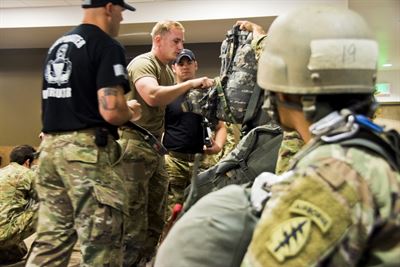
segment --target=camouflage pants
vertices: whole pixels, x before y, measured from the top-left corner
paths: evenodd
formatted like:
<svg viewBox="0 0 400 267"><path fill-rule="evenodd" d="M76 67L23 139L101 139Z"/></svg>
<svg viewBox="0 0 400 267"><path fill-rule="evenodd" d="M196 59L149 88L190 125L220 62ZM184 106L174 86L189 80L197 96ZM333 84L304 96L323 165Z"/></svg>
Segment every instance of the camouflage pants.
<svg viewBox="0 0 400 267"><path fill-rule="evenodd" d="M170 155L165 156L166 165L166 169L168 173L169 179L167 205L166 220L170 217L172 209L175 204L183 204L184 200L184 191L186 187L190 185L191 181L191 178L193 174L193 167L194 163L184 160L178 158Z"/></svg>
<svg viewBox="0 0 400 267"><path fill-rule="evenodd" d="M185 189L189 186L191 182L191 178L193 174L193 162L185 160L169 155L167 155L165 159L166 159L166 169L169 176L169 180L166 218L168 219L175 204L183 204L184 200L184 193ZM227 127L227 139L225 144L221 151L217 154L209 155L204 154L200 165L199 172L204 171L213 166L226 155L234 148L236 144L234 138L233 127Z"/></svg>
<svg viewBox="0 0 400 267"><path fill-rule="evenodd" d="M79 241L82 257L82 266L122 266L123 211L126 194L121 177L113 166L119 155L118 144L109 136L107 146L100 148L94 144L94 133L83 131L48 135L40 146L39 175L36 187L40 201L37 237L33 244L33 249L26 266L67 266L74 244Z"/></svg>
<svg viewBox="0 0 400 267"><path fill-rule="evenodd" d="M25 256L27 252L27 248L23 240L31 235L35 232L37 221L37 210L36 206L28 209L24 211L17 217L13 218L14 219L8 222L10 223L0 228L0 236L8 238L4 240L0 240L0 263L12 262L16 262L21 260Z"/></svg>
<svg viewBox="0 0 400 267"><path fill-rule="evenodd" d="M23 241L17 244L11 245L10 245L6 247L1 247L0 250L0 264L10 264L15 263L22 260L25 255L27 254L28 250L26 245Z"/></svg>
<svg viewBox="0 0 400 267"><path fill-rule="evenodd" d="M149 259L154 256L157 245L165 223L165 213L166 197L168 182L168 175L165 169L165 164L164 157L159 155L144 139L141 134L129 129L125 129L121 134L120 142L123 153L123 159L122 163L126 180L126 188L128 191L129 211L129 215L126 220L126 233L124 239L124 266L132 266L143 259Z"/></svg>

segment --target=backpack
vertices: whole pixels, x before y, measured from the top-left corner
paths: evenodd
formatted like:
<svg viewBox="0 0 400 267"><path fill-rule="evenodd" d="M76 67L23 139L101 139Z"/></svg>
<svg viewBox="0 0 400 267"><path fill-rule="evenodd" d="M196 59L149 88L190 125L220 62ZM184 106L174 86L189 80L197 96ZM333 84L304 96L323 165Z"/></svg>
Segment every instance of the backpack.
<svg viewBox="0 0 400 267"><path fill-rule="evenodd" d="M209 193L217 190L231 184L244 184L253 181L261 172L269 172L274 173L278 156L278 152L281 145L283 135L280 127L272 124L269 124L257 127L250 131L229 154L214 166L201 173L193 179L192 183L186 190L186 198L183 209L183 213L190 209L190 207L202 197Z"/></svg>
<svg viewBox="0 0 400 267"><path fill-rule="evenodd" d="M240 266L249 244L256 225L259 220L264 206L271 193L263 188L266 182L269 186L291 175L281 176L276 176L271 173L262 173L252 182L242 185L237 185L233 184L211 193L205 196L198 202L179 220L175 224L158 249L155 262L155 267L191 266L218 267L231 267Z"/></svg>
<svg viewBox="0 0 400 267"><path fill-rule="evenodd" d="M253 39L253 33L240 30L238 25L227 32L226 38L222 43L220 56L221 60L220 79L220 87L217 82L217 91L219 96L219 100L216 117L224 121L234 123L243 123L244 121L248 105L256 86L258 90L258 94L254 94L257 100L261 91L256 82L257 72L257 62L255 52L251 46L251 42Z"/></svg>
<svg viewBox="0 0 400 267"><path fill-rule="evenodd" d="M213 267L224 267L239 266L250 242L256 224L259 218L258 214L253 213L249 198L249 186L230 185L222 189L207 195L182 217L176 222L167 236L158 249L154 267L196 266Z"/></svg>
<svg viewBox="0 0 400 267"><path fill-rule="evenodd" d="M221 61L220 76L216 78L216 85L208 90L190 90L186 93L185 100L182 105L183 110L200 114L204 116L211 122L215 122L221 120L230 123L246 125L248 130L267 122L267 118L265 113L261 109L263 102L263 92L256 82L257 70L257 62L254 50L251 46L253 36L251 32L239 30L239 26L235 26L227 32L226 36L221 45L220 55Z"/></svg>
<svg viewBox="0 0 400 267"><path fill-rule="evenodd" d="M273 184L281 181L291 176L291 170L282 175L276 176L270 173L263 173L254 179L253 186L251 182L243 185L230 185L206 195L199 201L182 217L176 223L169 234L159 248L156 256L155 267L173 267L179 262L179 266L230 267L240 266L252 237L255 227L260 218L263 209L270 195L269 189ZM383 144L380 139L369 135L360 135L355 138L336 142L343 146L360 147L377 154L386 159L395 170L399 171L399 145L400 137L397 132L388 132L387 136L393 146L387 146L387 143ZM387 234L398 235L398 225L395 221L388 224L376 238L381 238L373 242L380 242L384 244Z"/></svg>

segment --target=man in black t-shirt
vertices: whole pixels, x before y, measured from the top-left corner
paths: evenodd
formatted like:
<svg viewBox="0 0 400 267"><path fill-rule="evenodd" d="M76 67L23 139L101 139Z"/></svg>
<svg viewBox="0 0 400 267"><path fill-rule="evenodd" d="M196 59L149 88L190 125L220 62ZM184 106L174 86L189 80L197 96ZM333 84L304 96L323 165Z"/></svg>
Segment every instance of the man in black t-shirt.
<svg viewBox="0 0 400 267"><path fill-rule="evenodd" d="M45 135L40 148L40 156L38 173L37 190L40 200L39 217L37 236L26 266L67 266L74 244L79 240L82 257L82 266L122 266L122 257L123 213L126 212L125 195L122 178L119 174L119 170L113 165L119 156L117 142L117 126L129 121L136 121L140 116L140 105L135 101L126 102L124 96L129 89L127 77L124 50L120 44L112 38L118 35L123 10L136 10L121 0L87 0L83 1L84 14L83 23L57 40L50 48L45 61L42 94L42 131Z"/></svg>
<svg viewBox="0 0 400 267"><path fill-rule="evenodd" d="M184 189L190 184L193 168L194 154L199 153L210 155L216 154L220 152L225 143L227 133L225 125L221 120L215 130L215 137L209 136L211 142L211 146L205 146L204 138L205 132L205 124L201 115L189 112L183 112L181 105L186 95L182 95L166 107L165 122L165 130L163 139L163 143L169 152L165 159L166 163L166 168L169 178L167 209L167 216L169 216L173 206L176 204L183 204L184 198ZM188 49L183 49L178 55L172 66L178 84L187 80L195 78L198 65L193 52ZM202 165L204 169L211 167Z"/></svg>

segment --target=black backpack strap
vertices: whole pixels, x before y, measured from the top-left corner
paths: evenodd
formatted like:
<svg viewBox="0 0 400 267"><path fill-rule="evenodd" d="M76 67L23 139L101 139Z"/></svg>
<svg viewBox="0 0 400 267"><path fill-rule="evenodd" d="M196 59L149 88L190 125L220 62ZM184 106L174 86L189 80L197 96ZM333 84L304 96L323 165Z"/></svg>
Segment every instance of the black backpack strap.
<svg viewBox="0 0 400 267"><path fill-rule="evenodd" d="M261 89L258 85L257 83L256 83L252 94L250 98L249 102L247 106L245 115L243 120L243 124L245 124L252 120L254 118L261 94L262 93Z"/></svg>
<svg viewBox="0 0 400 267"><path fill-rule="evenodd" d="M225 51L226 55L224 63L224 66L222 66L222 70L223 70L220 75L222 84L226 83L227 77L228 79L228 75L231 71L232 66L234 57L235 57L237 48L239 43L239 36L238 34L239 30L239 26L236 26L229 30L227 35L228 43L227 51Z"/></svg>
<svg viewBox="0 0 400 267"><path fill-rule="evenodd" d="M398 143L400 139L399 135L396 131L397 137L393 139L395 139L397 143L392 144L386 143L382 138L371 133L366 135L367 136L361 135L354 138L341 141L339 144L343 146L355 146L362 147L371 151L379 155L386 160L389 164L394 170L399 171L400 169L400 155Z"/></svg>

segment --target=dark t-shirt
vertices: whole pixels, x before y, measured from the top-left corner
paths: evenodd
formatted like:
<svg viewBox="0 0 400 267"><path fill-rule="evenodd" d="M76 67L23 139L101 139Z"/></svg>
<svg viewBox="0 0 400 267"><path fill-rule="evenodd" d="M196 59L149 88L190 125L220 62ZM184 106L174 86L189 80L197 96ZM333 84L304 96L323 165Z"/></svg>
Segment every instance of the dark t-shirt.
<svg viewBox="0 0 400 267"><path fill-rule="evenodd" d="M102 88L112 86L121 85L124 89L126 94L129 90L129 85L127 77L125 55L123 47L116 41L95 25L82 24L60 38L49 49L45 63L42 92L42 117L43 127L42 131L46 133L78 130L96 127L106 127L114 134L118 129L104 120L100 114L98 104L97 91Z"/></svg>
<svg viewBox="0 0 400 267"><path fill-rule="evenodd" d="M182 111L181 104L185 96L183 95L167 106L165 118L165 129L163 141L164 146L171 151L177 151L177 152L194 154L203 152L203 128L201 124L202 120L202 116L194 113Z"/></svg>

